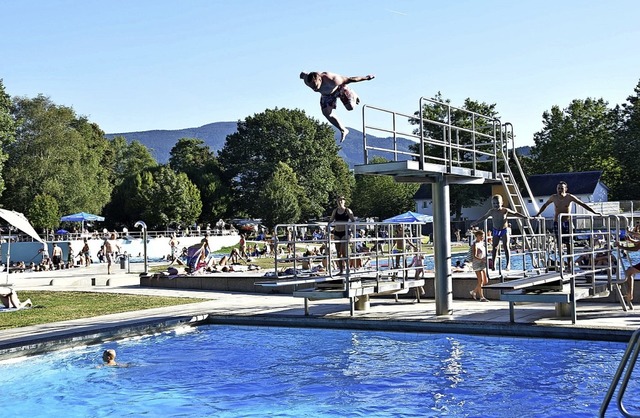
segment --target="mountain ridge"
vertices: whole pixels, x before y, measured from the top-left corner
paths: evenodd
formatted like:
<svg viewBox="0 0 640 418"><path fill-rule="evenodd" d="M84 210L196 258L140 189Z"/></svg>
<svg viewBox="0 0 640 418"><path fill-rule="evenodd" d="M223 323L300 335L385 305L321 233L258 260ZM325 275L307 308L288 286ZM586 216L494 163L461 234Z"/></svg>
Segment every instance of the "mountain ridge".
<svg viewBox="0 0 640 418"><path fill-rule="evenodd" d="M154 130L104 134L109 140L119 136L124 137L128 143L137 140L148 148L157 162L161 164L168 164L171 148L182 138L194 138L202 140L216 154L222 149L226 141L227 136L237 132L237 122L214 122L197 127L172 130ZM345 141L337 144L341 147L339 154L352 170L355 165L364 164L363 136L362 132L354 128L348 127L350 132ZM367 142L375 147L387 148L391 137L383 138L367 134ZM405 138L397 138L399 151L408 151L410 146L413 142ZM369 152L369 158L380 156L389 159L393 158L390 153L378 152ZM530 155L530 147L517 147L518 155ZM400 154L399 159L409 159L407 155ZM334 129L337 138L337 130Z"/></svg>
<svg viewBox="0 0 640 418"><path fill-rule="evenodd" d="M119 136L124 137L128 143L137 140L148 148L158 163L164 164L169 161L170 151L180 138L194 138L202 140L215 153L221 150L225 143L227 136L237 132L237 122L213 122L200 127L171 130L155 130L104 134L109 140ZM354 128L349 127L349 134L344 142L338 144L341 148L339 154L351 168L364 162L364 155L362 137L362 132ZM377 145L380 145L389 139L368 135L368 140ZM406 151L412 142L403 138L399 138L399 148ZM371 157L377 153L370 153Z"/></svg>

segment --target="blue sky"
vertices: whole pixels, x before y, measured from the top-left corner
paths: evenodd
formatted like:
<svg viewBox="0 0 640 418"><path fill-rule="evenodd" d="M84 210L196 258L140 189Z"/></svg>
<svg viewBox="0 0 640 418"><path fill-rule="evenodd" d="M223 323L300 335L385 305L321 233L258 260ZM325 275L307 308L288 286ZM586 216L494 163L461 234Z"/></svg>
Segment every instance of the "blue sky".
<svg viewBox="0 0 640 418"><path fill-rule="evenodd" d="M439 91L455 105L462 105L465 98L496 104L501 119L514 125L517 146L533 144L532 134L542 128L541 114L555 105L565 108L573 99L602 98L612 106L624 103L640 80L640 24L640 3L636 0L572 0L470 1L396 0L337 1L243 0L120 1L0 0L2 23L0 27L0 76L9 95L33 97L41 93L89 118L108 133L196 127L217 121L236 121L271 108L301 109L318 120L325 121L319 109L319 95L306 87L299 78L300 71L330 71L350 76L375 74L377 79L353 85L364 103L403 113L414 113L420 96L431 97ZM349 126L362 129L362 111L348 112L339 105L338 116Z"/></svg>

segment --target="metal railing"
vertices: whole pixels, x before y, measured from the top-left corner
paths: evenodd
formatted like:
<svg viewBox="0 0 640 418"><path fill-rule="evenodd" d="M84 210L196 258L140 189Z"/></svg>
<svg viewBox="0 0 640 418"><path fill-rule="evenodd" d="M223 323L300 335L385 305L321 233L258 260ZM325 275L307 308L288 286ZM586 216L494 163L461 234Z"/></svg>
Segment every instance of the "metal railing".
<svg viewBox="0 0 640 418"><path fill-rule="evenodd" d="M364 163L368 165L372 153L386 157L392 161L411 160L418 162L421 171L427 163L444 165L450 173L453 167L463 167L475 171L484 166L497 177L501 143L501 125L498 119L455 107L445 103L421 97L419 103L419 111L412 115L393 111L369 105L363 105L363 133ZM440 120L430 119L425 115L424 108L429 105L438 108L441 114ZM371 141L367 134L372 132L388 136L392 140L381 143ZM415 145L414 149L400 147L401 140L407 141ZM439 132L436 137L428 132Z"/></svg>
<svg viewBox="0 0 640 418"><path fill-rule="evenodd" d="M640 350L640 329L637 329L632 335L609 388L598 413L600 417L604 417L617 388L618 389L617 402L617 407L624 417L639 417L640 415L634 415L629 413L623 402L627 387L635 368Z"/></svg>
<svg viewBox="0 0 640 418"><path fill-rule="evenodd" d="M391 275L400 278L407 278L410 271L416 269L411 264L416 256L423 253L423 238L420 229L424 223L353 222L337 222L330 224L281 224L276 226L271 245L274 253L275 272L279 276L324 276L344 280L344 290L348 287L350 282L355 281L364 274L374 276L378 279ZM329 228L342 225L345 230L344 238L336 238ZM338 249L344 250L344 256L339 256Z"/></svg>

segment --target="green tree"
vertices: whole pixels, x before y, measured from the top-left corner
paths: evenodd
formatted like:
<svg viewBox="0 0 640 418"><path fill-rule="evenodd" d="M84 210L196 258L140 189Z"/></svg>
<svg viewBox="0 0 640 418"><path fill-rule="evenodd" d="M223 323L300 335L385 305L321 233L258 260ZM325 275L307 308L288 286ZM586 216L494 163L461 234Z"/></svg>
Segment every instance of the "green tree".
<svg viewBox="0 0 640 418"><path fill-rule="evenodd" d="M36 195L27 215L34 228L40 228L46 232L48 230L52 230L60 224L60 219L61 215L59 209L57 201L51 196L44 194Z"/></svg>
<svg viewBox="0 0 640 418"><path fill-rule="evenodd" d="M106 219L106 225L114 228L132 225L139 220L143 209L138 203L132 199L137 190L136 181L139 175L144 171L158 166L147 147L135 140L128 144L124 137L119 136L110 141L110 152L113 158L111 181L114 186L109 203L105 206L103 213Z"/></svg>
<svg viewBox="0 0 640 418"><path fill-rule="evenodd" d="M367 217L377 217L382 220L410 210L415 210L415 201L412 199L419 187L418 183L398 183L390 176L355 175L355 183L354 198L350 205L355 215L360 218ZM379 157L374 157L370 163L380 163L387 161Z"/></svg>
<svg viewBox="0 0 640 418"><path fill-rule="evenodd" d="M200 221L203 223L212 222L228 214L229 194L229 187L224 181L221 167L216 157L203 140L191 138L181 138L171 150L169 162L170 167L176 171L185 173L200 191L203 207Z"/></svg>
<svg viewBox="0 0 640 418"><path fill-rule="evenodd" d="M276 225L282 223L294 223L300 218L301 212L297 196L304 193L303 187L299 186L297 177L294 171L285 162L278 162L275 170L272 175L265 184L261 196L262 204L257 207L256 215L262 219L262 223L270 229Z"/></svg>
<svg viewBox="0 0 640 418"><path fill-rule="evenodd" d="M299 185L305 190L297 198L301 211L300 219L309 219L321 216L329 201L342 185L337 182L336 175L332 170L338 150L334 137L334 133L330 126L308 117L301 110L274 109L249 117L238 123L238 131L228 136L225 144L219 155L219 159L231 188L234 209L240 214L254 214L258 209L258 203L266 182L272 177L278 162L284 162L296 173Z"/></svg>
<svg viewBox="0 0 640 418"><path fill-rule="evenodd" d="M4 147L9 156L6 166L5 177L7 188L3 200L4 204L24 213L28 213L35 197L40 194L46 194L57 200L61 213L70 213L82 211L100 213L110 197L112 186L110 181L108 161L108 142L97 125L90 122L84 117L77 116L72 108L54 105L48 98L41 95L33 99L25 98L14 99L13 115L15 119L20 121L16 134L16 141Z"/></svg>
<svg viewBox="0 0 640 418"><path fill-rule="evenodd" d="M185 173L177 173L166 165L156 167L144 170L133 178L126 179L132 193L131 199L132 205L127 210L138 215L138 219L144 220L149 228L165 229L169 224L192 225L201 214L202 206L198 189L188 178Z"/></svg>
<svg viewBox="0 0 640 418"><path fill-rule="evenodd" d="M553 106L551 110L543 112L543 129L534 135L535 146L532 150L532 174L574 172L599 170L603 171L602 181L613 190L621 183L622 169L616 157L614 151L616 132L618 125L618 116L616 110L608 108L608 103L602 99L588 99L584 100L573 100L567 108L561 109L557 106Z"/></svg>
<svg viewBox="0 0 640 418"><path fill-rule="evenodd" d="M612 195L616 196L619 200L635 200L640 199L640 184L637 180L640 175L640 168L637 155L640 148L640 81L634 89L634 94L629 96L620 111L622 121L621 126L614 149L615 154L620 164L620 183L617 185L609 185Z"/></svg>
<svg viewBox="0 0 640 418"><path fill-rule="evenodd" d="M10 96L5 92L5 88L2 79L0 79L0 174L3 173L3 168L4 164L7 159L7 154L4 152L5 146L13 142L15 137L16 123L12 115L11 110L12 104ZM0 175L0 197L5 188L4 176Z"/></svg>
<svg viewBox="0 0 640 418"><path fill-rule="evenodd" d="M126 177L137 174L148 168L156 167L158 163L153 157L149 149L143 144L135 139L128 144L126 138L119 136L114 138L110 142L110 146L111 152L114 156L114 161L112 174L113 182L117 185L121 183Z"/></svg>

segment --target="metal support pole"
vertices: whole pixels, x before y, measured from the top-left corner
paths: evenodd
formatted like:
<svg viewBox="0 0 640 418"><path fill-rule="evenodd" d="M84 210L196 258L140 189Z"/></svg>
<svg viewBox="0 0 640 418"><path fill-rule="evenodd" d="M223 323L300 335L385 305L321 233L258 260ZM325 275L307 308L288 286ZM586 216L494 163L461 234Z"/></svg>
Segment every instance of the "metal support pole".
<svg viewBox="0 0 640 418"><path fill-rule="evenodd" d="M435 291L436 311L436 315L451 315L453 311L452 307L453 303L452 277L451 268L450 232L449 197L449 187L444 176L440 176L437 182L432 184L432 188L434 215L434 245L435 279L434 285Z"/></svg>

